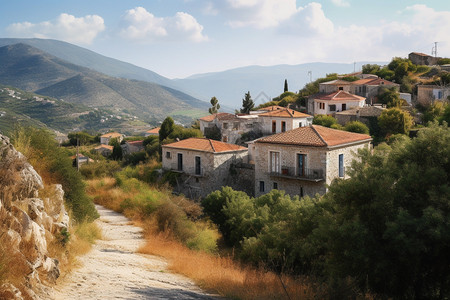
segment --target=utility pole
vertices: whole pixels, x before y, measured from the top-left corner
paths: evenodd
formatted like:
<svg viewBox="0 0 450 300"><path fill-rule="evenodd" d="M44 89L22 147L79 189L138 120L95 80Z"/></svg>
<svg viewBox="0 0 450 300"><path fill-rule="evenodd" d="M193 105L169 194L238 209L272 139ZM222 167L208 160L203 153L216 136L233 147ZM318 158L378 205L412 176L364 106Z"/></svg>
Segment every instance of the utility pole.
<svg viewBox="0 0 450 300"><path fill-rule="evenodd" d="M310 78L310 82L312 82L312 71L308 71L308 74Z"/></svg>
<svg viewBox="0 0 450 300"><path fill-rule="evenodd" d="M437 46L438 42L434 42L435 45L432 49L432 54L431 52L432 56L434 53L434 57L437 57Z"/></svg>
<svg viewBox="0 0 450 300"><path fill-rule="evenodd" d="M77 136L77 144L76 151L77 149L76 154L76 163L77 171L79 171L79 140Z"/></svg>
<svg viewBox="0 0 450 300"><path fill-rule="evenodd" d="M356 62L354 62L354 74L356 71Z"/></svg>

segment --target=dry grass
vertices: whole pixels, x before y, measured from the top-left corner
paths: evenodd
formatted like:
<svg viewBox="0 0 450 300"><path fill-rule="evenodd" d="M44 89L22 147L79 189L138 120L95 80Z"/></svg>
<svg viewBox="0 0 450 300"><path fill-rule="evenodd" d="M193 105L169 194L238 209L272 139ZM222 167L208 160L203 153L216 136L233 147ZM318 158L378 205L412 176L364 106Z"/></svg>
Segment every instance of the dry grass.
<svg viewBox="0 0 450 300"><path fill-rule="evenodd" d="M280 276L274 273L243 266L229 257L221 257L203 252L192 250L182 244L179 240L175 240L170 231L159 232L162 227L158 223L158 211L154 212L157 217L145 218L135 211L124 209L124 214L144 229L148 242L138 252L156 255L168 258L171 271L182 274L192 279L201 287L214 293L236 299L311 299L317 296L314 289L314 285L304 280L297 279L287 276ZM135 196L133 190L124 191L116 187L114 178L102 178L88 181L88 192L93 197L95 202L117 211L121 211L121 202L125 199ZM192 219L197 219L201 213L201 208L183 197L173 196L170 201L183 209Z"/></svg>
<svg viewBox="0 0 450 300"><path fill-rule="evenodd" d="M177 242L167 238L167 236L154 234L147 234L147 243L138 251L142 253L156 255L166 257L170 262L170 269L177 273L183 274L197 282L204 289L215 292L227 297L238 299L313 299L316 295L314 285L304 280L295 279L288 276L280 276L272 272L241 266L229 257L220 257L196 251L191 250Z"/></svg>

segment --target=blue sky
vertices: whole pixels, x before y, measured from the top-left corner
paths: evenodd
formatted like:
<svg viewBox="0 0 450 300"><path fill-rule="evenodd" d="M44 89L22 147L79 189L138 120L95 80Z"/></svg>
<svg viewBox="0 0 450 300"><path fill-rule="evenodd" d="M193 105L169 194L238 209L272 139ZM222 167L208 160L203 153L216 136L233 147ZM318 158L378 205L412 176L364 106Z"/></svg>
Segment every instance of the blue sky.
<svg viewBox="0 0 450 300"><path fill-rule="evenodd" d="M104 55L132 63L147 68L170 78L182 78L193 74L218 71L250 65L298 64L312 62L388 61L395 56L406 57L409 52L416 51L430 54L434 43L438 41L438 55L450 57L450 0L379 0L375 1L361 0L335 0L315 1L281 0L65 0L16 0L2 2L0 16L0 37L36 37L63 40L89 49Z"/></svg>

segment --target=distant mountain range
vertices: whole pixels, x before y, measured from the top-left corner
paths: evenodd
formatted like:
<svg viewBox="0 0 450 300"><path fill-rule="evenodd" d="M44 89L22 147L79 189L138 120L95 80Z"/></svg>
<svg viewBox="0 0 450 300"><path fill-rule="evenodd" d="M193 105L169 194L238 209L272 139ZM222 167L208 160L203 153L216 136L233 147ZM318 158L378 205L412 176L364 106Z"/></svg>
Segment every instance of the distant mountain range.
<svg viewBox="0 0 450 300"><path fill-rule="evenodd" d="M281 94L284 87L284 80L287 79L290 91L297 92L308 82L331 73L347 74L360 69L363 64L369 63L386 64L385 62L329 63L313 63L294 65L260 66L249 66L218 72L199 74L182 79L169 79L149 70L124 62L98 54L94 52L62 41L42 39L22 39L0 38L0 47L22 43L41 50L47 57L29 57L11 69L14 78L19 87L43 93L69 101L80 102L90 105L103 105L126 106L148 116L152 115L159 119L172 112L193 116L201 115L198 109L205 112L209 104L197 100L209 101L211 97L216 96L225 111L240 107L245 93L249 90L257 105ZM37 63L43 68L40 72L49 76L40 80L31 74L26 74L26 69L30 67ZM51 62L56 74L47 71L44 62ZM7 76L0 77L0 83ZM46 81L52 85L44 86ZM0 56L0 67L3 60Z"/></svg>
<svg viewBox="0 0 450 300"><path fill-rule="evenodd" d="M16 87L21 89L56 98L63 99L67 102L81 104L91 107L110 109L114 111L121 111L135 115L145 120L159 119L160 120L176 111L188 111L197 109L206 112L209 104L169 87L145 81L133 80L109 76L94 70L68 62L27 44L19 43L6 46L0 48L0 83Z"/></svg>

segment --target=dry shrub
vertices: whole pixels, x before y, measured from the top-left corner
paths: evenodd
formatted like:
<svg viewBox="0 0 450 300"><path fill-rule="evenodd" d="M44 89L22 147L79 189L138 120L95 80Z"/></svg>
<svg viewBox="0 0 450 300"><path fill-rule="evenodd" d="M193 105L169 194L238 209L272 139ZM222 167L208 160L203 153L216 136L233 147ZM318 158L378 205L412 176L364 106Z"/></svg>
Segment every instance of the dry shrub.
<svg viewBox="0 0 450 300"><path fill-rule="evenodd" d="M314 285L305 280L297 279L284 275L280 276L274 273L242 266L229 257L220 257L201 252L191 250L176 241L169 239L165 235L147 234L148 243L139 249L141 253L157 255L167 258L170 262L169 268L175 272L183 274L194 280L204 289L217 292L222 295L227 297L243 299L290 299L313 299L315 295L315 290Z"/></svg>

